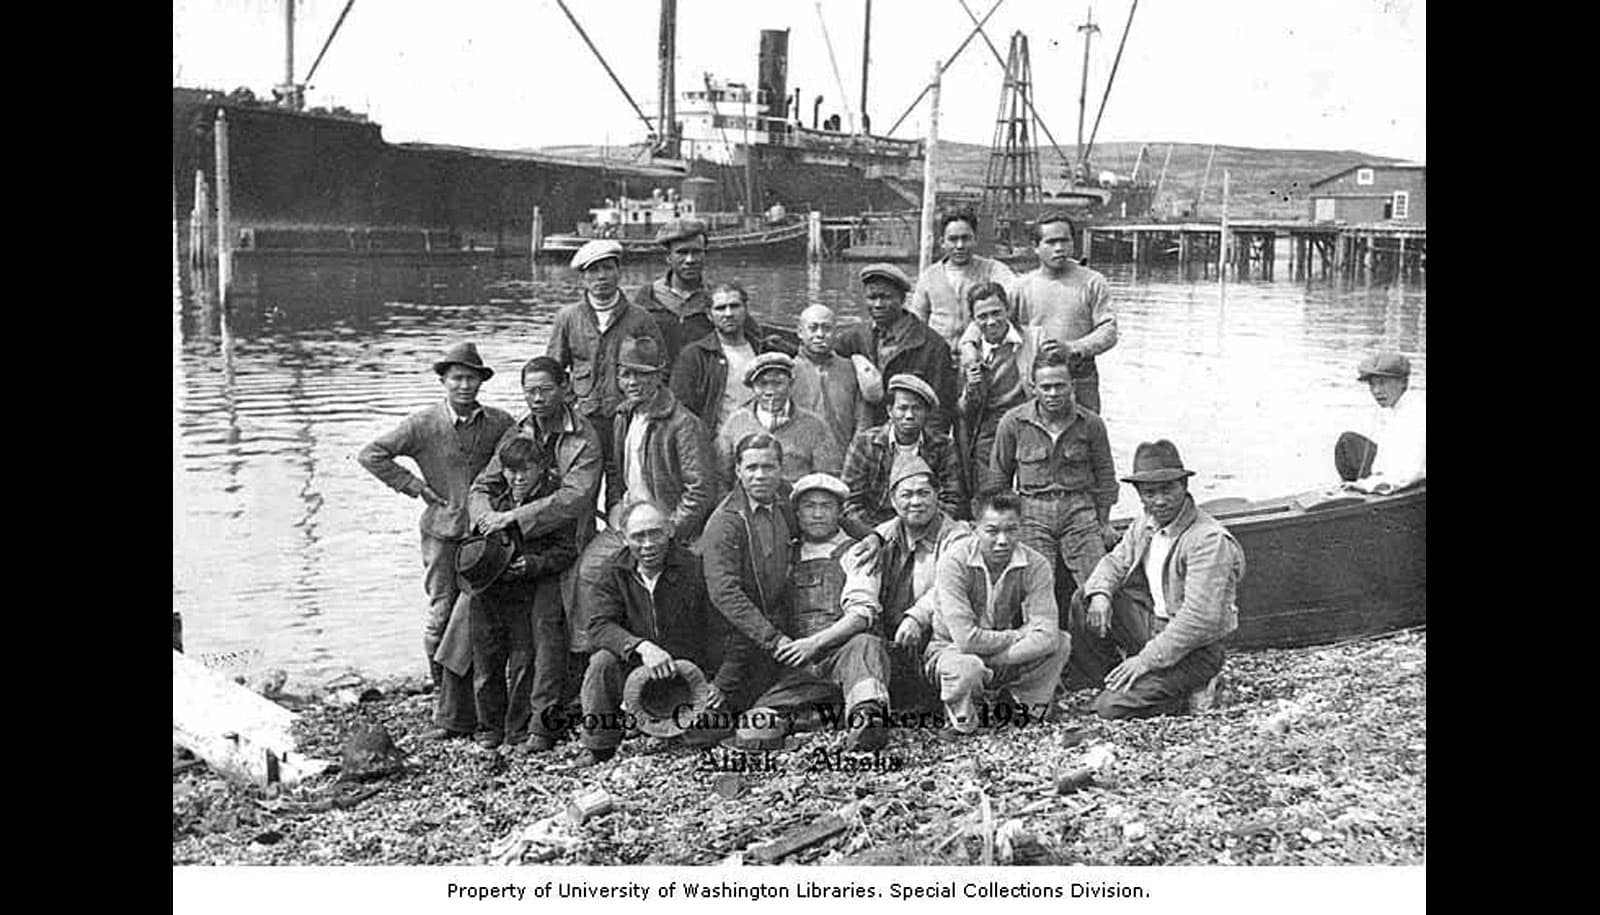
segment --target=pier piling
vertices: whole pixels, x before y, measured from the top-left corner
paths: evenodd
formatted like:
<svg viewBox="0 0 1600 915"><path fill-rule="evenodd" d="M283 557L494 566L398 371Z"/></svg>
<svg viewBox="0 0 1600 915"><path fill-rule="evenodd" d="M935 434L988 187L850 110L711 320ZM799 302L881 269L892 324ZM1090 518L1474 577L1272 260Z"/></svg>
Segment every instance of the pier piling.
<svg viewBox="0 0 1600 915"><path fill-rule="evenodd" d="M823 235L822 215L820 211L813 210L808 213L808 233L807 237L808 251L808 260L815 261L821 260L825 254Z"/></svg>
<svg viewBox="0 0 1600 915"><path fill-rule="evenodd" d="M215 146L215 178L217 189L217 224L218 294L225 305L231 283L232 267L231 220L228 132L225 110L218 108L214 132Z"/></svg>

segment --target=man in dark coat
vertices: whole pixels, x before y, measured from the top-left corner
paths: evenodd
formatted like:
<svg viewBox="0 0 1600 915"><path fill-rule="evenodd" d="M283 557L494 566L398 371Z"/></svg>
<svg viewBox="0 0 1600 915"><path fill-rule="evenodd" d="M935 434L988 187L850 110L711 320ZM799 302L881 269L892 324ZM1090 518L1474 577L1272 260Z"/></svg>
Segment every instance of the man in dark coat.
<svg viewBox="0 0 1600 915"><path fill-rule="evenodd" d="M656 234L655 241L666 249L667 270L664 274L635 292L632 301L655 319L665 344L667 367L671 367L684 346L711 333L713 328L709 313L711 300L704 272L707 259L708 231L706 223L700 219L688 218L665 223ZM745 334L754 341L762 335L754 318L745 314Z"/></svg>
<svg viewBox="0 0 1600 915"><path fill-rule="evenodd" d="M957 374L950 348L943 338L905 308L906 297L913 286L908 276L893 264L877 263L864 266L860 273L872 323L852 326L840 335L836 350L842 356L865 355L886 379L903 373L920 377L932 387L940 406L930 417L929 426L940 433L949 433L958 396ZM872 406L874 426L887 420L887 404Z"/></svg>

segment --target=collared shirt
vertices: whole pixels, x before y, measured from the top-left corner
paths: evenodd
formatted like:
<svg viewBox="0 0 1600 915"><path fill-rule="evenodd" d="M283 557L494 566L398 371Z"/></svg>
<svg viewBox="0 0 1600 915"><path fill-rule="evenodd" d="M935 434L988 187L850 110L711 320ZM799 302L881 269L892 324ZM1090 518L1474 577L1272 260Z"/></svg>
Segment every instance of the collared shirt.
<svg viewBox="0 0 1600 915"><path fill-rule="evenodd" d="M769 603L782 591L784 580L787 576L788 566L790 532L783 514L777 510L774 504L759 505L751 502L749 523L753 550L752 565L756 572L763 596ZM773 607L765 607L764 612L771 612Z"/></svg>
<svg viewBox="0 0 1600 915"><path fill-rule="evenodd" d="M1171 617L1166 603L1164 568L1176 539L1170 525L1154 530L1144 565L1144 569L1153 601L1153 611L1155 616L1165 619Z"/></svg>
<svg viewBox="0 0 1600 915"><path fill-rule="evenodd" d="M633 411L629 425L624 450L626 494L633 498L654 499L644 473L645 464L644 445L645 437L650 418L645 409L640 408Z"/></svg>
<svg viewBox="0 0 1600 915"><path fill-rule="evenodd" d="M919 535L913 537L907 529L902 526L900 535L904 538L913 566L912 571L913 593L920 595L927 593L933 586L937 570L939 535L938 525L931 524Z"/></svg>
<svg viewBox="0 0 1600 915"><path fill-rule="evenodd" d="M1051 432L1036 398L1012 408L999 420L990 468L1009 484L1014 478L1016 491L1027 497L1055 496L1061 498L1075 495L1094 504L1099 518L1105 521L1117 499L1118 485L1104 422L1098 417L1076 405L1064 430L1057 434Z"/></svg>
<svg viewBox="0 0 1600 915"><path fill-rule="evenodd" d="M754 406L754 411L757 419L763 428L770 432L789 419L792 411L792 404L786 400L781 410L775 412L766 410L757 402Z"/></svg>
<svg viewBox="0 0 1600 915"><path fill-rule="evenodd" d="M756 357L756 352L752 344L747 340L739 346L730 346L725 343L720 345L727 362L727 372L722 401L718 412L716 425L720 426L723 419L731 415L741 406L752 399L754 392L744 381L745 370Z"/></svg>
<svg viewBox="0 0 1600 915"><path fill-rule="evenodd" d="M1386 481L1398 488L1425 479L1426 408L1423 392L1407 389L1392 408L1376 408L1373 441L1377 446L1369 478L1373 482Z"/></svg>
<svg viewBox="0 0 1600 915"><path fill-rule="evenodd" d="M971 554L968 560L969 565L983 570L987 581L986 604L983 615L978 622L982 628L993 628L995 624L995 604L1007 575L1014 570L1026 570L1028 563L1027 554L1022 549L1014 549L1007 565L1001 569L998 575L994 574L982 553L981 546L974 536L970 546Z"/></svg>
<svg viewBox="0 0 1600 915"><path fill-rule="evenodd" d="M445 412L456 427L473 423L484 414L484 407L480 404L475 404L472 410L464 415L457 413L447 399L444 405Z"/></svg>
<svg viewBox="0 0 1600 915"><path fill-rule="evenodd" d="M635 569L635 575L638 580L644 587L651 597L652 601L654 600L656 586L660 579L662 574L662 570L658 570L654 573L647 573L641 568Z"/></svg>

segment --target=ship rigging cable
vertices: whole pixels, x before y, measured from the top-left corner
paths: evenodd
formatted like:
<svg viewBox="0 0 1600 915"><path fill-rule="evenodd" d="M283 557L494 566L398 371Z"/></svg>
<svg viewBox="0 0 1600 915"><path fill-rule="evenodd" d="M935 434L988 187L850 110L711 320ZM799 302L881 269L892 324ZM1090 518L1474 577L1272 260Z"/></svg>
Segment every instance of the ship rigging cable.
<svg viewBox="0 0 1600 915"><path fill-rule="evenodd" d="M1133 0L1128 17L1102 98L1084 155L1085 162L1091 157L1101 118L1104 112L1131 26L1138 4L1138 0Z"/></svg>
<svg viewBox="0 0 1600 915"><path fill-rule="evenodd" d="M964 0L958 0L962 7L977 26L977 30L997 62L1001 65L1003 72L1009 68L1007 62L987 35L977 17ZM1066 157L1054 139L1043 117L1039 115L1030 99L1025 98L1026 106L1035 119L1038 127L1045 135L1063 162L1070 166L1074 163Z"/></svg>
<svg viewBox="0 0 1600 915"><path fill-rule="evenodd" d="M596 47L563 0L555 0L582 38L638 116L652 134L657 128L643 112Z"/></svg>
<svg viewBox="0 0 1600 915"><path fill-rule="evenodd" d="M942 75L947 68L951 66L971 41L977 35L979 30L996 12L1005 0L996 0L977 26L972 29L964 39L937 69L937 75ZM933 82L929 81L907 108L883 136L887 137L892 135L928 93L932 88Z"/></svg>
<svg viewBox="0 0 1600 915"><path fill-rule="evenodd" d="M355 0L348 0L304 80L308 86L311 80L354 4Z"/></svg>

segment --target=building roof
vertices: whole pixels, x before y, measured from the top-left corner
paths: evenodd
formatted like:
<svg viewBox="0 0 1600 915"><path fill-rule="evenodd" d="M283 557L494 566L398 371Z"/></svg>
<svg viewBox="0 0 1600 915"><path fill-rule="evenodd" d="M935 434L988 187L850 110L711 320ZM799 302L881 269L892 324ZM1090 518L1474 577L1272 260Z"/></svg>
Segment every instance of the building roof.
<svg viewBox="0 0 1600 915"><path fill-rule="evenodd" d="M1370 162L1357 163L1338 172L1311 183L1310 187L1315 188L1321 185L1335 180L1359 169L1366 168L1377 170L1425 170L1425 163L1405 161L1401 162L1380 163Z"/></svg>

